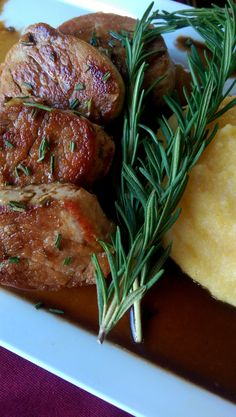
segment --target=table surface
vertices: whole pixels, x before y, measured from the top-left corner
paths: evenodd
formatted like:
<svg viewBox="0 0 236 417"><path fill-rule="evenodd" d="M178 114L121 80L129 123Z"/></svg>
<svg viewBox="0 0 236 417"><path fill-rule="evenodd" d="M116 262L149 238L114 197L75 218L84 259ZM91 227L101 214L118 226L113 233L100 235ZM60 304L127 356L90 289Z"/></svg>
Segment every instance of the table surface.
<svg viewBox="0 0 236 417"><path fill-rule="evenodd" d="M46 371L5 349L0 348L0 381L1 385L0 394L0 416L3 417L129 417L130 415L77 387Z"/></svg>

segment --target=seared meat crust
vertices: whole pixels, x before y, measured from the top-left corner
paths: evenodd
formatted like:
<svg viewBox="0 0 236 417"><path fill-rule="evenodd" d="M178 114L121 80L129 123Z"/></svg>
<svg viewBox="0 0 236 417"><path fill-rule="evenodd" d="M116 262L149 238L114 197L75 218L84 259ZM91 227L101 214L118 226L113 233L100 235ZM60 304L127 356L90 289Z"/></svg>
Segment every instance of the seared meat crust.
<svg viewBox="0 0 236 417"><path fill-rule="evenodd" d="M49 112L35 108L25 106L21 100L15 99L5 105L0 113L0 184L10 183L14 185L23 186L30 184L36 184L49 183L57 181L75 183L82 186L89 186L102 177L108 172L114 153L114 143L101 127L90 122L86 119L77 115L72 112L55 109Z"/></svg>
<svg viewBox="0 0 236 417"><path fill-rule="evenodd" d="M124 47L120 41L111 36L110 30L118 33L127 32L131 38L136 24L136 20L129 17L108 13L91 13L91 14L79 16L68 21L59 26L59 30L63 33L73 35L93 45L101 52L105 55L109 56L112 61L125 79L127 71L125 62L126 56L126 52ZM159 51L157 55L148 59L149 67L145 74L144 86L148 88L158 77L166 76L154 89L152 95L152 99L155 105L159 106L163 105L163 95L169 94L174 88L175 84L175 68L169 56L166 45L163 38L160 36L153 41L149 45L147 52L154 51Z"/></svg>
<svg viewBox="0 0 236 417"><path fill-rule="evenodd" d="M113 227L112 223L105 216L95 196L82 189L71 185L54 183L49 185L31 186L22 188L8 187L0 190L0 282L5 285L23 289L47 289L54 290L63 287L73 287L85 284L91 284L95 283L94 270L91 260L92 253L96 253L105 275L109 274L109 269L106 256L96 239L108 240Z"/></svg>
<svg viewBox="0 0 236 417"><path fill-rule="evenodd" d="M82 114L94 121L104 123L118 116L123 106L124 94L124 84L121 76L111 61L92 46L73 36L65 35L45 23L39 23L29 27L16 45L11 48L7 55L0 77L0 103L8 97L30 96L41 99L49 105L60 108L67 109L71 107L75 108Z"/></svg>

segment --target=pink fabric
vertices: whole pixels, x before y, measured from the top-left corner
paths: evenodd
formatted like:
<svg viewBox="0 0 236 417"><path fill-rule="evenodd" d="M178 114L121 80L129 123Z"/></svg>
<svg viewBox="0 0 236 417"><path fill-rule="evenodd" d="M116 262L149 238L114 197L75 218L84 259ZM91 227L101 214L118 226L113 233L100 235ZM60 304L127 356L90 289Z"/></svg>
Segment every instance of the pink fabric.
<svg viewBox="0 0 236 417"><path fill-rule="evenodd" d="M128 417L130 415L84 391L61 379L38 367L1 347L0 350L0 416L3 417Z"/></svg>

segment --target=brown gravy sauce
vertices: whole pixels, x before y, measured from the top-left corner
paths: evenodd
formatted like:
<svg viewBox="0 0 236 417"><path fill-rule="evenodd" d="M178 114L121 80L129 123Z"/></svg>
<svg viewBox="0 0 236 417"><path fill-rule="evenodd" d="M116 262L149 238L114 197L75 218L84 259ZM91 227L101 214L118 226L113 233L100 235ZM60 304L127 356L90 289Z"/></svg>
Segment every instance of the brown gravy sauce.
<svg viewBox="0 0 236 417"><path fill-rule="evenodd" d="M193 44L196 48L204 64L205 60L205 53L206 51L209 57L213 56L212 55L212 54L203 42L196 40L190 37L180 36L176 38L175 46L180 50L184 52L189 52L191 51L191 47ZM236 76L236 71L235 71L231 74L232 78Z"/></svg>
<svg viewBox="0 0 236 417"><path fill-rule="evenodd" d="M169 261L166 270L165 274L151 291L145 297L143 303L143 319L144 343L137 345L132 340L129 325L129 318L127 314L109 336L109 340L125 348L138 355L180 375L187 379L231 400L236 402L236 361L235 357L236 347L236 308L214 300L207 291L191 281L173 262ZM58 292L34 292L12 291L35 303L43 300L45 308L52 307L64 310L65 314L62 318L67 319L92 332L96 335L98 328L97 320L96 291L94 286L75 289L65 289Z"/></svg>
<svg viewBox="0 0 236 417"><path fill-rule="evenodd" d="M20 37L20 33L13 27L6 27L3 21L0 21L0 63L4 61L6 54L11 47L18 41ZM0 16L3 11L4 5L7 1L5 0L0 0ZM1 67L0 70L1 72Z"/></svg>
<svg viewBox="0 0 236 417"><path fill-rule="evenodd" d="M184 377L218 394L236 402L236 309L215 300L204 290L183 274L173 262L169 261L165 274L156 285L146 296L143 302L143 315L144 343L137 345L132 340L129 328L129 318L127 314L116 328L111 332L109 339L143 358L151 361ZM58 292L31 292L12 290L10 291L25 298L34 304L39 301L44 302L44 308L52 307L65 310L63 318L71 321L84 328L96 334L98 329L97 318L96 291L95 287L83 287L76 289L65 289ZM4 59L6 52L18 39L19 33L5 28L4 24L0 22L0 62ZM178 38L178 47L184 44L184 39ZM4 2L0 1L0 9Z"/></svg>

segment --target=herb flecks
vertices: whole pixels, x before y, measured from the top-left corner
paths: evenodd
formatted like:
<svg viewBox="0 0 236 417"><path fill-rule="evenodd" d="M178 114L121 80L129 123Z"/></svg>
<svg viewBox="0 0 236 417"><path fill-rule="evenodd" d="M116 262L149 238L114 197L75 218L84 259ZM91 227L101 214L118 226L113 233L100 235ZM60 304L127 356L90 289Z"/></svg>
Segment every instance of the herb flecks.
<svg viewBox="0 0 236 417"><path fill-rule="evenodd" d="M69 266L71 263L73 258L70 256L68 257L66 257L63 262L64 267L65 266Z"/></svg>
<svg viewBox="0 0 236 417"><path fill-rule="evenodd" d="M55 308L49 308L48 311L53 314L63 315L65 313L64 310L59 309Z"/></svg>
<svg viewBox="0 0 236 417"><path fill-rule="evenodd" d="M50 156L50 170L51 176L54 172L55 168L55 156L54 154Z"/></svg>
<svg viewBox="0 0 236 417"><path fill-rule="evenodd" d="M31 91L33 88L32 84L31 84L28 82L22 82L22 87L24 87L29 91Z"/></svg>
<svg viewBox="0 0 236 417"><path fill-rule="evenodd" d="M108 81L111 76L111 74L108 70L103 76L102 79L104 82L105 83Z"/></svg>
<svg viewBox="0 0 236 417"><path fill-rule="evenodd" d="M36 310L41 309L44 305L45 304L41 301L38 301L34 306Z"/></svg>
<svg viewBox="0 0 236 417"><path fill-rule="evenodd" d="M92 33L92 35L89 42L92 46L97 47L98 45L98 38L96 32L96 31L95 29Z"/></svg>
<svg viewBox="0 0 236 417"><path fill-rule="evenodd" d="M85 107L87 107L87 112L90 113L91 112L92 104L92 98L88 99L87 99L84 104L85 104Z"/></svg>
<svg viewBox="0 0 236 417"><path fill-rule="evenodd" d="M85 90L85 84L84 84L80 82L76 84L75 87L75 91L80 91Z"/></svg>
<svg viewBox="0 0 236 417"><path fill-rule="evenodd" d="M62 234L60 233L58 233L55 240L54 245L57 250L61 250L62 248Z"/></svg>
<svg viewBox="0 0 236 417"><path fill-rule="evenodd" d="M22 171L26 176L30 176L31 175L31 171L30 171L29 167L25 166L24 164L20 163L16 168L17 172L20 171Z"/></svg>
<svg viewBox="0 0 236 417"><path fill-rule="evenodd" d="M116 44L114 40L113 41L112 39L108 41L108 45L112 48L114 48Z"/></svg>
<svg viewBox="0 0 236 417"><path fill-rule="evenodd" d="M14 211L21 212L25 212L27 209L27 207L25 203L16 201L9 201L8 205L11 210Z"/></svg>
<svg viewBox="0 0 236 417"><path fill-rule="evenodd" d="M45 158L48 150L50 149L50 144L49 140L45 137L43 137L38 150L38 158L37 162L41 162L44 161Z"/></svg>
<svg viewBox="0 0 236 417"><path fill-rule="evenodd" d="M13 264L19 263L20 261L20 257L16 256L12 257L9 257L8 259L8 263Z"/></svg>
<svg viewBox="0 0 236 417"><path fill-rule="evenodd" d="M71 110L75 110L78 106L79 104L79 100L75 98L71 100L70 101L70 108Z"/></svg>
<svg viewBox="0 0 236 417"><path fill-rule="evenodd" d="M12 149L15 147L9 140L5 139L4 138L4 143L7 148Z"/></svg>
<svg viewBox="0 0 236 417"><path fill-rule="evenodd" d="M75 150L75 143L76 142L72 141L70 143L70 151L73 153Z"/></svg>

